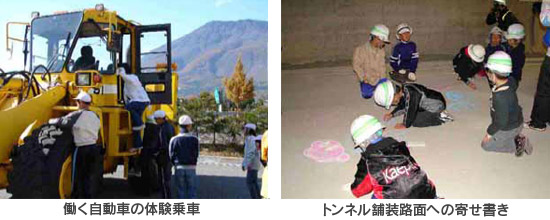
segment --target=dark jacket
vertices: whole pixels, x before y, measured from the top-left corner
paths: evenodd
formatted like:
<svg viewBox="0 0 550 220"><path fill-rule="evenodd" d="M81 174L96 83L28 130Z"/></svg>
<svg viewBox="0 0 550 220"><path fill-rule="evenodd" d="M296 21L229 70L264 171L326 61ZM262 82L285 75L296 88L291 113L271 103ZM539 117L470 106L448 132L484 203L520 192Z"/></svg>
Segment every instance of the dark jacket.
<svg viewBox="0 0 550 220"><path fill-rule="evenodd" d="M523 121L522 108L519 106L516 92L517 88L517 84L511 76L508 80L508 82L500 86L493 88L490 102L491 104L491 109L490 113L492 121L487 130L488 135L494 135L498 131L508 131L517 128L522 125Z"/></svg>
<svg viewBox="0 0 550 220"><path fill-rule="evenodd" d="M175 130L173 126L167 120L166 122L160 125L159 126L160 130L159 128L160 136L159 134L160 140L160 142L159 147L161 151L168 151L170 141L175 135Z"/></svg>
<svg viewBox="0 0 550 220"><path fill-rule="evenodd" d="M521 81L522 77L522 70L524 66L526 57L525 54L525 47L523 43L521 43L515 48L511 48L510 46L509 55L511 56L512 62L512 72L510 76L512 76L518 83Z"/></svg>
<svg viewBox="0 0 550 220"><path fill-rule="evenodd" d="M374 196L379 199L391 198L396 199L431 199L436 198L436 189L432 182L428 179L427 174L423 171L410 154L405 142L399 142L389 136L374 144L370 144L361 155L361 159L357 165L357 170L355 175L355 179L351 186L353 196L360 197L374 191Z"/></svg>
<svg viewBox="0 0 550 220"><path fill-rule="evenodd" d="M174 165L196 165L199 153L199 143L198 138L188 133L181 133L176 136L172 138L169 145L170 159Z"/></svg>
<svg viewBox="0 0 550 220"><path fill-rule="evenodd" d="M446 109L446 102L443 96L440 92L430 89L422 85L414 83L403 84L403 95L400 100L397 106L391 113L393 117L403 115L403 123L407 128L413 125L416 119L417 113L423 111L436 112L438 113Z"/></svg>
<svg viewBox="0 0 550 220"><path fill-rule="evenodd" d="M506 31L507 31L509 26L516 23L520 23L519 21L512 12L507 9L505 10L500 12L500 16L497 17L496 12L497 11L493 11L487 15L486 20L486 24L488 25L492 25L496 23L501 30Z"/></svg>
<svg viewBox="0 0 550 220"><path fill-rule="evenodd" d="M160 142L159 134L160 130L158 125L151 123L146 123L145 126L143 140L143 146L144 150L153 153L157 151L158 151L159 146Z"/></svg>
<svg viewBox="0 0 550 220"><path fill-rule="evenodd" d="M464 83L468 83L469 79L482 69L483 65L483 63L478 63L472 60L466 52L467 48L467 46L462 48L461 48L458 54L454 57L453 61L453 65L454 71L458 74L460 78Z"/></svg>

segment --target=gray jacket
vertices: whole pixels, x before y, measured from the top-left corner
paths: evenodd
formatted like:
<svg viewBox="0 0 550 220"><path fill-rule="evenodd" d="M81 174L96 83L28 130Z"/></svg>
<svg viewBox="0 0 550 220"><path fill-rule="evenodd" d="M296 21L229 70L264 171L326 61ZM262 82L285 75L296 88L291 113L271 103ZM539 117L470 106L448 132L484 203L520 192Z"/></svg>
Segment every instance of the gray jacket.
<svg viewBox="0 0 550 220"><path fill-rule="evenodd" d="M250 135L245 137L244 157L243 159L242 166L248 169L255 170L259 170L260 166L260 156L256 146L255 139L255 137Z"/></svg>

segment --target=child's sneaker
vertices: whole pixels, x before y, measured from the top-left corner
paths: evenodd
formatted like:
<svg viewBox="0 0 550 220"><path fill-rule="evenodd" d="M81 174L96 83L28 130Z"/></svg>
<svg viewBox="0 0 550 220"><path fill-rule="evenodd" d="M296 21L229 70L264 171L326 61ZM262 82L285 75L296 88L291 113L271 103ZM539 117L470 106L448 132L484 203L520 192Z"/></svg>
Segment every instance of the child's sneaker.
<svg viewBox="0 0 550 220"><path fill-rule="evenodd" d="M515 155L516 157L520 157L522 156L524 152L524 147L523 149L524 142L523 144L521 138L519 135L515 137L514 141L516 146L516 150Z"/></svg>
<svg viewBox="0 0 550 220"><path fill-rule="evenodd" d="M525 153L528 155L531 155L533 148L529 141L529 139L522 134L519 134L519 135L515 137L516 149L516 153L514 154L518 157L522 156L524 152Z"/></svg>
<svg viewBox="0 0 550 220"><path fill-rule="evenodd" d="M546 130L546 128L545 127L539 128L541 127L536 127L532 122L531 120L530 122L526 122L524 123L524 127L527 128L537 131L542 132Z"/></svg>
<svg viewBox="0 0 550 220"><path fill-rule="evenodd" d="M399 72L393 71L391 71L390 74L390 78L396 82L401 83L401 84L406 83L407 78L407 74Z"/></svg>
<svg viewBox="0 0 550 220"><path fill-rule="evenodd" d="M413 82L417 81L416 80L416 74L412 72L409 72L408 77L409 80Z"/></svg>
<svg viewBox="0 0 550 220"><path fill-rule="evenodd" d="M445 122L450 122L454 121L454 119L451 114L450 114L445 110L441 112L440 115L440 119Z"/></svg>

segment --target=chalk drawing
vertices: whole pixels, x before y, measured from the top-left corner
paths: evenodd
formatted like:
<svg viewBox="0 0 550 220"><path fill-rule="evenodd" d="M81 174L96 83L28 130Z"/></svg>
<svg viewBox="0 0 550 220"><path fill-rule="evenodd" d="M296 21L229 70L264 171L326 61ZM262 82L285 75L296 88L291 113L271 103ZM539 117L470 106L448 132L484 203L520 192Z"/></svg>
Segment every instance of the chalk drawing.
<svg viewBox="0 0 550 220"><path fill-rule="evenodd" d="M473 101L473 98L469 95L465 95L464 93L456 91L448 91L444 93L447 100L447 110L455 112L468 111L473 111L476 107L476 106Z"/></svg>
<svg viewBox="0 0 550 220"><path fill-rule="evenodd" d="M451 90L451 89L453 85L451 84L447 84L445 85L439 85L431 86L431 88L437 91L442 92L446 91Z"/></svg>
<svg viewBox="0 0 550 220"><path fill-rule="evenodd" d="M314 141L309 148L305 149L303 153L307 157L317 162L323 163L338 162L342 163L347 161L351 158L345 151L345 149L339 142L331 140L326 141Z"/></svg>

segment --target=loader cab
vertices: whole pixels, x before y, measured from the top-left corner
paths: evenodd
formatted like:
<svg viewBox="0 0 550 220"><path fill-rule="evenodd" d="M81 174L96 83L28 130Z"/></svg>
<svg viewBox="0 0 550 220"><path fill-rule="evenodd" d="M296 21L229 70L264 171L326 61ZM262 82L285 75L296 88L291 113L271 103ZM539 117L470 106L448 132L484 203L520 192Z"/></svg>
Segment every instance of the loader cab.
<svg viewBox="0 0 550 220"><path fill-rule="evenodd" d="M63 68L68 60L68 56L82 21L83 16L83 12L75 12L59 15L53 15L35 18L31 21L30 36L30 53L29 72L33 72L35 70L39 73L43 73L47 70L52 73L57 73L62 72ZM38 69L39 65L46 68L42 68Z"/></svg>
<svg viewBox="0 0 550 220"><path fill-rule="evenodd" d="M103 13L91 10L82 12L74 12L40 17L33 19L30 29L30 53L29 72L42 74L46 72L59 74L63 81L75 81L76 85L87 89L93 89L96 94L103 94L104 90L118 94L118 103L122 105L124 84L118 80L116 87L103 87L101 80L115 77L116 69L126 64L130 67L130 72L136 74L145 88L151 100L151 104L172 104L173 100L172 82L171 47L170 24L150 25L138 25L120 18L113 12L108 16Z"/></svg>

